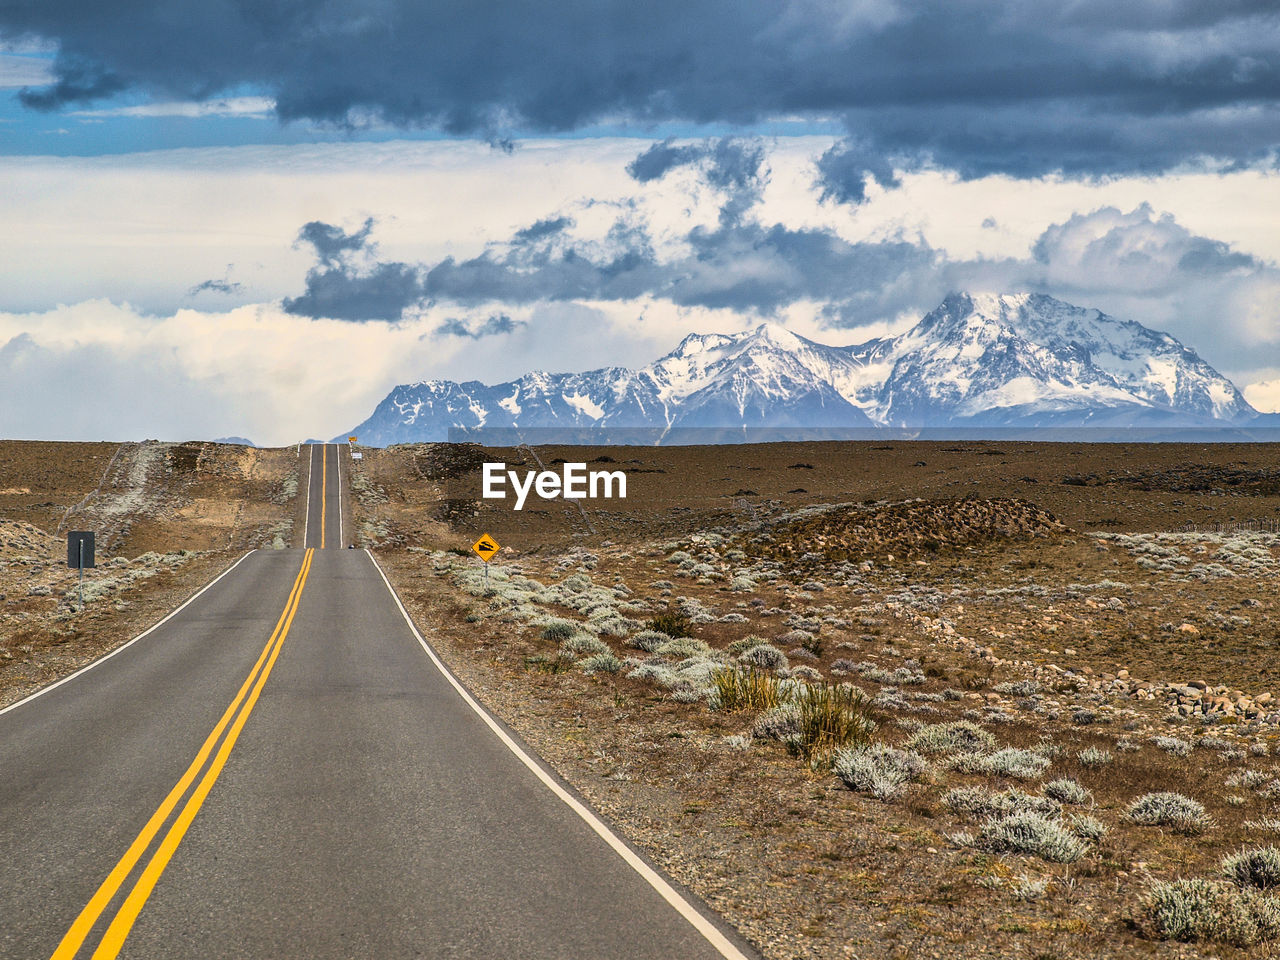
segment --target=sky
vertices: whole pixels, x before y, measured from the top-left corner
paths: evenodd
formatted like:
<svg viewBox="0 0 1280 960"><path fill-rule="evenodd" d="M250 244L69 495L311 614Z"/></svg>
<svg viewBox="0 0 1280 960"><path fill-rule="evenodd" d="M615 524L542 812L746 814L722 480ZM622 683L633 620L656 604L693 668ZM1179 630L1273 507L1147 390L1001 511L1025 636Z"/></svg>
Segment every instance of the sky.
<svg viewBox="0 0 1280 960"><path fill-rule="evenodd" d="M849 344L907 329L951 291L1043 292L1171 333L1236 382L1259 411L1280 409L1280 10L1273 0L1054 0L791 0L699 0L446 3L420 0L137 0L125 5L75 0L0 0L0 437L86 440L246 436L264 445L345 434L396 384L434 378L496 382L535 369L561 371L648 364L692 332L735 331L773 320L822 343Z"/></svg>

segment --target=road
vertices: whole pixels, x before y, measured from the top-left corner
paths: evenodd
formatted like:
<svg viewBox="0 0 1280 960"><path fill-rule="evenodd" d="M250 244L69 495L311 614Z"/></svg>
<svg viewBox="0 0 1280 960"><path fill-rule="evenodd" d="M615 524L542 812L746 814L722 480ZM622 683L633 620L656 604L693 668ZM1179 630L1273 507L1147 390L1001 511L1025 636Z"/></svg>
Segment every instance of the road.
<svg viewBox="0 0 1280 960"><path fill-rule="evenodd" d="M347 477L346 449L331 445L312 454L305 549L252 552L155 629L78 675L0 714L0 957L127 958L555 958L669 960L757 956L689 896L672 888L469 699L416 634L369 553L342 548L339 467Z"/></svg>

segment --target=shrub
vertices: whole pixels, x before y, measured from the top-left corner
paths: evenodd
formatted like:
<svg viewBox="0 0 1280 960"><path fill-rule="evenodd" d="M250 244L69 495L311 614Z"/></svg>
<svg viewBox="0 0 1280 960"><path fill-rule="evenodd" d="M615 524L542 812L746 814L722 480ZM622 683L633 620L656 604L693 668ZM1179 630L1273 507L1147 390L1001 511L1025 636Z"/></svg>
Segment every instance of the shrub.
<svg viewBox="0 0 1280 960"><path fill-rule="evenodd" d="M1157 736L1153 738L1153 742L1158 748L1178 757L1187 757L1191 752L1194 746L1189 742L1175 737L1165 736Z"/></svg>
<svg viewBox="0 0 1280 960"><path fill-rule="evenodd" d="M586 674L603 673L617 673L621 667L621 663L612 651L605 651L594 654L580 663L581 668Z"/></svg>
<svg viewBox="0 0 1280 960"><path fill-rule="evenodd" d="M558 643L565 641L579 632L579 625L575 622L562 619L555 619L546 624L541 631L541 639Z"/></svg>
<svg viewBox="0 0 1280 960"><path fill-rule="evenodd" d="M766 711L757 718L752 728L752 736L761 739L769 739L786 742L800 733L799 707L792 703L783 703Z"/></svg>
<svg viewBox="0 0 1280 960"><path fill-rule="evenodd" d="M1000 683L992 687L993 691L1000 694L1023 697L1029 697L1038 694L1040 690L1040 684L1033 680L1021 680Z"/></svg>
<svg viewBox="0 0 1280 960"><path fill-rule="evenodd" d="M613 654L608 644L593 635L584 633L573 635L561 645L561 652L563 656L584 655L593 655L606 653Z"/></svg>
<svg viewBox="0 0 1280 960"><path fill-rule="evenodd" d="M1275 900L1248 889L1242 890L1224 882L1196 878L1153 883L1144 897L1144 907L1159 936L1184 942L1221 941L1237 946L1245 947L1280 936L1280 907Z"/></svg>
<svg viewBox="0 0 1280 960"><path fill-rule="evenodd" d="M806 686L798 695L795 702L799 713L799 730L795 738L787 742L788 748L815 768L829 766L834 752L842 747L866 744L876 724L869 718L862 693L847 685L818 684Z"/></svg>
<svg viewBox="0 0 1280 960"><path fill-rule="evenodd" d="M1075 835L1088 842L1096 844L1100 842L1109 830L1104 824L1092 816L1082 815L1071 815L1067 821L1067 826Z"/></svg>
<svg viewBox="0 0 1280 960"><path fill-rule="evenodd" d="M666 641L657 646L654 652L660 655L673 658L683 659L696 656L706 656L712 653L710 646L703 641L689 637L680 637Z"/></svg>
<svg viewBox="0 0 1280 960"><path fill-rule="evenodd" d="M1029 750L1017 748L1005 748L992 754L966 757L956 767L966 772L971 772L1022 779L1033 779L1041 776L1050 765L1049 759Z"/></svg>
<svg viewBox="0 0 1280 960"><path fill-rule="evenodd" d="M1032 795L1015 789L999 792L976 786L954 788L943 797L943 803L955 812L972 820L993 818L998 819L1020 813L1030 813L1049 818L1060 816L1062 807L1059 802L1051 798Z"/></svg>
<svg viewBox="0 0 1280 960"><path fill-rule="evenodd" d="M1152 792L1136 799L1130 804L1125 813L1126 818L1135 824L1151 826L1166 826L1184 834L1196 834L1212 825L1202 804L1181 794L1173 792Z"/></svg>
<svg viewBox="0 0 1280 960"><path fill-rule="evenodd" d="M711 706L715 709L726 711L763 710L777 706L782 700L779 679L765 672L754 669L743 670L736 667L723 667L713 670L709 678L712 686Z"/></svg>
<svg viewBox="0 0 1280 960"><path fill-rule="evenodd" d="M909 749L925 753L979 753L994 747L996 743L995 737L983 728L969 721L962 720L945 723L927 725L915 734L906 745Z"/></svg>
<svg viewBox="0 0 1280 960"><path fill-rule="evenodd" d="M859 792L869 793L879 800L888 801L895 799L902 794L907 783L917 779L928 769L928 762L918 754L890 747L883 744L841 749L835 754L833 770L849 789Z"/></svg>
<svg viewBox="0 0 1280 960"><path fill-rule="evenodd" d="M1080 751L1077 758L1081 765L1090 768L1095 768L1104 766L1112 762L1113 758L1111 753L1103 749L1093 747L1089 747Z"/></svg>
<svg viewBox="0 0 1280 960"><path fill-rule="evenodd" d="M760 669L769 670L785 669L788 665L788 659L782 651L768 643L761 643L740 654L738 658L740 662Z"/></svg>
<svg viewBox="0 0 1280 960"><path fill-rule="evenodd" d="M1080 708L1072 712L1072 722L1076 725L1089 725L1097 722L1097 714L1093 711L1087 708Z"/></svg>
<svg viewBox="0 0 1280 960"><path fill-rule="evenodd" d="M1222 863L1222 873L1239 887L1247 887L1263 890L1271 890L1280 886L1280 850L1273 846L1267 846L1238 852L1225 858Z"/></svg>
<svg viewBox="0 0 1280 960"><path fill-rule="evenodd" d="M1092 798L1091 792L1073 779L1067 778L1062 778L1046 783L1043 788L1043 794L1065 804L1080 805L1089 803Z"/></svg>
<svg viewBox="0 0 1280 960"><path fill-rule="evenodd" d="M1012 852L1033 854L1051 862L1071 863L1080 859L1086 851L1088 845L1071 833L1058 821L1033 813L1025 812L986 821L979 830L975 845L992 852Z"/></svg>
<svg viewBox="0 0 1280 960"><path fill-rule="evenodd" d="M692 628L692 623L689 617L680 612L670 611L656 616L646 624L647 629L665 634L671 637L683 637L688 636Z"/></svg>
<svg viewBox="0 0 1280 960"><path fill-rule="evenodd" d="M653 653L663 644L668 642L672 639L668 634L646 629L632 636L628 642L631 646L649 653Z"/></svg>

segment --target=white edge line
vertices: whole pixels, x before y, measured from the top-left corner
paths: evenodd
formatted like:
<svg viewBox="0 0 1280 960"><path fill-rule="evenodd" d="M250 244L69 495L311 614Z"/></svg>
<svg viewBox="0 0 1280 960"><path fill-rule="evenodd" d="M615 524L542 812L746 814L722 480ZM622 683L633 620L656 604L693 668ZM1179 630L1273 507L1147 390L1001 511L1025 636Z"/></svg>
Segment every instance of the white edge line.
<svg viewBox="0 0 1280 960"><path fill-rule="evenodd" d="M250 550L242 556L233 564L158 622L140 634L71 674L34 692L23 699L0 710L1 716L67 683L108 660L149 635L174 617L228 575L256 550Z"/></svg>
<svg viewBox="0 0 1280 960"><path fill-rule="evenodd" d="M341 454L341 445L335 445L335 451L337 459L338 503L339 527L339 548L343 548L345 544L343 533L342 502Z"/></svg>
<svg viewBox="0 0 1280 960"><path fill-rule="evenodd" d="M554 794L574 812L664 899L679 913L727 960L748 960L747 956L683 896L641 858L589 809L552 778L494 719L465 689L421 635L373 554L366 548L364 552L369 556L414 636L435 665L464 700L511 752Z"/></svg>

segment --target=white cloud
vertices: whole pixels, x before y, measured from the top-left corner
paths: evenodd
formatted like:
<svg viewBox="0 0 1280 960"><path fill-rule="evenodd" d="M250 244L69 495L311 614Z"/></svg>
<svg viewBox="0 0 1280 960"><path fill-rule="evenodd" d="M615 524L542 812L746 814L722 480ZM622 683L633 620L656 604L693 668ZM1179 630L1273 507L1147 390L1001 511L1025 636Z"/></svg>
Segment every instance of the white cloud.
<svg viewBox="0 0 1280 960"><path fill-rule="evenodd" d="M394 384L432 378L502 380L536 369L585 370L639 355L649 361L676 344L666 334L681 327L678 321L664 327L635 322L637 307L552 304L512 312L523 323L512 332L474 340L435 333L446 318L464 316L482 320L488 309L434 308L401 323L316 320L285 314L276 305L247 305L221 313L181 310L167 316L148 316L129 306L96 299L33 314L0 314L0 437L74 440L159 438L181 439L243 434L260 444L281 445L310 437L329 438L365 419Z"/></svg>
<svg viewBox="0 0 1280 960"><path fill-rule="evenodd" d="M1242 392L1249 403L1262 413L1275 413L1280 412L1280 378L1254 382L1242 388Z"/></svg>
<svg viewBox="0 0 1280 960"><path fill-rule="evenodd" d="M245 97L219 98L199 102L183 101L152 102L136 105L102 109L71 111L70 116L94 119L121 117L140 118L174 117L193 118L224 117L249 117L264 118L273 116L276 102L271 98L247 96Z"/></svg>
<svg viewBox="0 0 1280 960"><path fill-rule="evenodd" d="M686 166L651 184L635 184L624 169L650 140L602 139L525 142L509 155L475 142L439 141L190 149L96 158L0 157L0 263L0 384L0 435L74 439L245 435L266 444L333 435L362 421L395 383L433 377L501 381L533 369L580 370L610 364L639 366L666 352L690 331L741 330L760 317L653 300L459 308L437 303L398 324L312 320L283 313L278 300L300 293L313 252L293 245L301 224L314 219L354 228L373 215L380 259L432 263L446 256L469 257L541 219L568 213L576 240L609 244L608 230L620 215L647 223L660 258L676 257L693 226L714 227L721 197ZM907 176L900 191L873 191L859 208L818 203L812 164L831 142L830 136L769 141L770 181L754 217L793 228L831 228L850 241L917 237L964 265L945 281L996 290L1026 282L1032 246L1051 224L1064 225L1044 269L1057 287L1078 290L1077 302L1170 331L1264 399L1280 380L1257 348L1279 342L1280 191L1274 175L1251 172L1083 183L992 178L967 183L930 171ZM820 302L786 306L778 320L819 342L848 343L899 332L916 317L894 315L855 330L828 330ZM1178 285L1181 257L1205 236L1269 263ZM474 339L433 335L442 321L461 316L475 329L499 312L522 323L509 333ZM1110 235L1144 257L1142 275L1115 269L1098 239ZM211 277L240 285L233 294L186 292Z"/></svg>
<svg viewBox="0 0 1280 960"><path fill-rule="evenodd" d="M5 52L0 46L0 89L8 89L47 84L53 80L51 61L46 58Z"/></svg>

